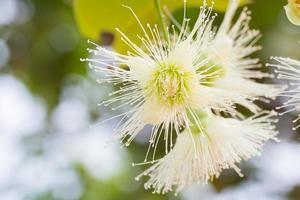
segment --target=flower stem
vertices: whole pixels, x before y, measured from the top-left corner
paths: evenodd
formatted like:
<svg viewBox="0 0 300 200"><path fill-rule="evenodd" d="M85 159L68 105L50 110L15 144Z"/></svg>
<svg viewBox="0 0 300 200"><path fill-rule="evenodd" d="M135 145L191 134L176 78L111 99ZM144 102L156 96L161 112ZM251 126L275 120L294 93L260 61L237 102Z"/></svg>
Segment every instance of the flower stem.
<svg viewBox="0 0 300 200"><path fill-rule="evenodd" d="M163 35L166 41L168 41L168 33L167 28L164 17L161 7L160 0L154 0L155 4L155 7L157 11L159 19L159 25L161 26L163 33Z"/></svg>

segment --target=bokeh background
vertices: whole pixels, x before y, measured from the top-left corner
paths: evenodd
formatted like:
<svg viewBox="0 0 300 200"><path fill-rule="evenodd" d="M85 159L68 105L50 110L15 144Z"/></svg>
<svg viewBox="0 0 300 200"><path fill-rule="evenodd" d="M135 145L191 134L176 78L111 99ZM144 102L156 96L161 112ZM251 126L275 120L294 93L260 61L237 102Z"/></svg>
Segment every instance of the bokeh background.
<svg viewBox="0 0 300 200"><path fill-rule="evenodd" d="M196 185L186 188L177 198L173 194L157 195L143 189L143 181L137 182L133 179L147 166L132 167L130 163L142 161L146 150L147 128L128 149L120 149L118 143L112 144L104 148L104 142L110 136L117 121L112 120L106 123L98 123L116 114L108 108L97 106L107 93L114 90L113 86L97 84L95 80L99 75L89 70L85 63L79 61L81 57L88 57L86 49L89 45L85 36L80 33L72 7L73 0L0 0L0 200L127 200L139 199L146 200L175 199L194 200L300 200L300 146L299 135L291 130L293 115L286 115L280 118L279 126L281 143L270 142L266 145L262 155L240 164L246 178L241 178L231 170L224 171L219 180L206 186ZM271 55L284 56L300 59L300 28L291 24L286 18L283 8L286 0L253 0L252 4L248 6L252 12L251 26L261 30L263 35L259 42L264 48L256 56L260 57L265 64ZM196 17L198 8L191 8L189 11L191 19ZM179 9L173 13L179 19L183 10ZM121 17L112 10L111 19ZM221 21L223 14L219 13L216 25ZM279 104L282 99L278 99L270 108ZM104 4L108 1L98 0Z"/></svg>

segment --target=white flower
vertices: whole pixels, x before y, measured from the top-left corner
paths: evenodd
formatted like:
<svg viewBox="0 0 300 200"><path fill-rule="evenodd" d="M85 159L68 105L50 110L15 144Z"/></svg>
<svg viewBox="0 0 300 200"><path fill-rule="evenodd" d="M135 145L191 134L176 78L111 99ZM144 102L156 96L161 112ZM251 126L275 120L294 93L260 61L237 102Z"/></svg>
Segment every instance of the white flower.
<svg viewBox="0 0 300 200"><path fill-rule="evenodd" d="M276 112L271 112L263 112L241 121L236 119L226 118L221 117L210 114L205 121L202 130L193 129L192 132L186 131L182 132L177 138L174 148L163 158L159 160L144 172L136 178L137 180L142 176L150 176L149 180L144 185L146 189L154 188L154 193L164 193L175 190L176 194L187 185L195 182L202 183L207 183L208 181L218 177L223 169L232 168L241 176L242 175L236 163L246 160L256 155L260 154L262 147L267 140L272 139L276 139L277 132L273 124L277 121L274 117L276 116Z"/></svg>
<svg viewBox="0 0 300 200"><path fill-rule="evenodd" d="M95 55L101 55L101 58L82 59L89 62L89 66L96 71L104 72L106 77L99 79L100 83L112 83L118 87L103 104L115 106L115 109L127 106L131 107L128 111L117 116L121 117L120 124L116 129L116 137L128 146L138 133L148 124L153 126L149 141L149 147L145 159L146 163L150 150L153 149L152 158L153 163L158 142L164 139L166 156L160 160L138 177L149 174L150 178L145 185L146 189L153 188L156 193L165 193L174 189L178 192L185 186L195 181L205 183L210 179L217 178L224 168L233 168L241 175L237 163L260 153L263 144L270 139L275 139L277 133L273 124L275 120L275 112L263 112L253 101L257 99L264 100L275 97L281 89L277 86L257 83L253 80L272 76L270 74L261 72L259 61L248 56L261 48L254 45L259 37L259 32L250 30L248 25L250 18L248 11L244 10L234 25L230 25L238 6L238 0L231 0L223 22L216 34L212 25L215 16L211 17L212 8L202 7L193 29L189 30L189 21L186 17L186 9L184 9L184 17L178 34L175 27L167 31L167 36L163 38L156 26L152 27L148 24L145 28L130 8L143 32L143 36L138 36L142 43L141 47L133 43L124 33L117 29L125 43L132 49L125 55L110 51L95 44L95 49L88 50ZM237 103L253 112L253 117L247 118L235 108ZM172 143L177 135L175 147ZM223 118L224 115L231 118Z"/></svg>
<svg viewBox="0 0 300 200"><path fill-rule="evenodd" d="M280 96L286 97L290 98L283 105L278 107L278 109L287 109L283 112L279 114L281 115L296 111L300 112L300 61L295 60L290 58L277 57L271 57L279 63L275 64L268 64L266 65L278 68L274 71L278 74L277 79L282 79L290 81L290 88L282 93ZM300 119L300 114L298 114L298 117L292 122L297 123ZM293 128L294 130L300 127L300 124Z"/></svg>
<svg viewBox="0 0 300 200"><path fill-rule="evenodd" d="M211 109L219 111L226 111L234 114L236 111L232 105L236 103L235 99L239 99L241 95L232 90L232 92L208 86L217 78L221 75L221 70L215 68L215 64L207 58L201 55L202 48L207 45L215 35L211 30L211 25L214 17L210 17L212 9L203 7L200 12L199 16L195 25L192 30L188 31L189 20L184 17L182 27L179 33L176 33L174 26L168 35L168 40L163 40L156 25L153 29L148 24L145 28L136 17L137 20L143 30L144 36L138 36L143 43L143 47L139 47L130 40L125 34L118 30L122 36L122 40L133 50L127 55L122 55L105 49L95 44L97 49L89 50L92 53L106 57L105 59L82 59L90 62L90 67L97 71L106 73L107 78L98 81L103 82L112 83L118 86L118 90L110 95L116 95L103 103L109 105L120 103L117 108L128 105L132 106L131 110L120 115L122 124L118 127L116 131L118 139L125 140L125 145L129 145L136 135L142 130L145 125L150 124L154 125L150 141L150 147L155 147L164 130L163 136L166 146L166 153L172 146L172 136L174 131L178 135L182 127L189 127L188 115L192 113L194 109ZM122 69L122 66L128 66L129 70ZM104 64L110 68L98 67ZM112 60L114 64L110 64Z"/></svg>
<svg viewBox="0 0 300 200"><path fill-rule="evenodd" d="M279 86L258 83L253 79L269 78L273 75L261 71L261 65L258 58L248 57L253 53L261 49L261 47L256 45L256 43L261 36L259 31L249 29L249 23L251 19L250 13L245 7L236 22L232 24L233 18L239 5L239 0L232 0L228 7L223 21L211 45L207 47L205 54L213 60L216 64L222 68L223 74L213 83L215 87L222 88L229 91L234 91L239 93L240 97L245 97L234 100L254 112L260 109L251 101L259 98L263 100L266 98L275 98L279 93L281 89Z"/></svg>
<svg viewBox="0 0 300 200"><path fill-rule="evenodd" d="M284 7L288 18L290 21L291 22L296 25L300 25L300 1L298 0L288 0L288 4Z"/></svg>

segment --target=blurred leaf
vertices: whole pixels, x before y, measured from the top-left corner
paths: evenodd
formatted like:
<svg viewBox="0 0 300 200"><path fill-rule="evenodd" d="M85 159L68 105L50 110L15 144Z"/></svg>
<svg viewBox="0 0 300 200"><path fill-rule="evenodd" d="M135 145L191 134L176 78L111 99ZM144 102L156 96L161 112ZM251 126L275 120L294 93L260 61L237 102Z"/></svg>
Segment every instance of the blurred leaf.
<svg viewBox="0 0 300 200"><path fill-rule="evenodd" d="M133 42L138 43L139 41L135 34L141 34L141 29L130 10L123 7L122 5L126 5L132 7L132 8L143 24L149 23L154 24L157 20L157 16L154 5L154 0L115 0L111 1L87 0L74 0L74 11L77 22L82 33L85 36L99 42L100 32L109 32L116 33L115 28L120 28ZM162 7L166 6L171 12L183 6L183 0L162 0ZM216 0L213 8L217 11L225 11L227 4L229 0ZM117 36L114 44L116 49L120 51L125 51L127 47L120 39L121 38ZM202 0L187 0L187 7L197 7L202 4ZM241 5L250 2L250 0L241 0ZM210 4L211 0L206 1Z"/></svg>
<svg viewBox="0 0 300 200"><path fill-rule="evenodd" d="M213 1L215 1L214 8L215 11L220 12L225 12L228 4L230 0L208 0L206 1L210 4ZM239 0L240 2L240 6L241 6L252 3L254 1L252 0ZM196 0L195 2L197 2ZM189 3L189 0L188 1Z"/></svg>
<svg viewBox="0 0 300 200"><path fill-rule="evenodd" d="M273 0L262 0L264 1L258 0L253 1L255 2L249 6L250 10L253 10L252 14L251 27L261 30L264 34L264 31L269 31L269 29L275 26L278 21L278 17L280 12L283 12L283 7L286 3L286 0L277 0L275 4ZM269 5L273 4L272 5L272 6Z"/></svg>

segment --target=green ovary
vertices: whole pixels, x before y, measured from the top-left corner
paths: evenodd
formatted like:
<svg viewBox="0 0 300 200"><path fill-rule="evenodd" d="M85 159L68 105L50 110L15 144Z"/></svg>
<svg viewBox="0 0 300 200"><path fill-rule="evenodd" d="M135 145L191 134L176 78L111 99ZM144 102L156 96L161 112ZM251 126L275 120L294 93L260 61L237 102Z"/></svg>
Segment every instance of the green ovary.
<svg viewBox="0 0 300 200"><path fill-rule="evenodd" d="M167 65L162 65L158 66L157 70L155 70L152 76L153 78L147 83L146 90L151 90L151 94L159 99L158 100L162 102L172 106L175 104L184 104L191 90L190 85L191 81L193 81L193 77L195 77L193 73L184 69L183 67L172 64Z"/></svg>

